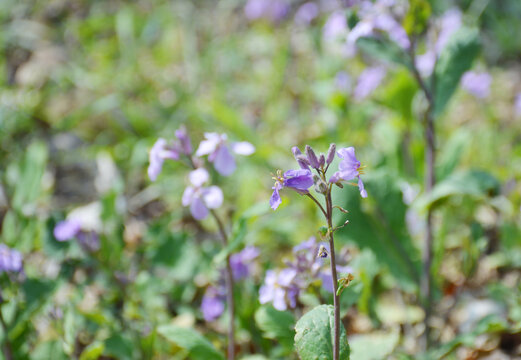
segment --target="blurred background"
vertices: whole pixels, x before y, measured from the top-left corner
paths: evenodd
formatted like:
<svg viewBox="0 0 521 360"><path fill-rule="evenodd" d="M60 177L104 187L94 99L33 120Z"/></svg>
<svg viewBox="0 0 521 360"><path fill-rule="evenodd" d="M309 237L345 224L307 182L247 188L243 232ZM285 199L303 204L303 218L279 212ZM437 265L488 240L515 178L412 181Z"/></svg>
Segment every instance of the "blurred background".
<svg viewBox="0 0 521 360"><path fill-rule="evenodd" d="M350 211L337 219L351 222L336 234L337 248L355 278L342 295L342 313L354 359L419 359L418 338L424 330L424 315L418 297L426 209L433 209L434 227L432 347L421 356L431 359L513 359L521 356L521 85L521 3L517 0L424 1L428 29L418 41L419 55L428 51L430 36L448 26L446 20L479 28L481 49L471 69L485 78L464 77L442 116L437 118L436 190L428 196L423 190L425 144L420 113L425 105L414 77L403 67L383 62L358 50L349 37L363 12L363 1L333 0L168 1L2 0L0 4L0 199L1 243L23 255L23 270L0 273L3 355L7 359L220 359L226 351L226 315L207 321L200 308L206 292L220 281L218 229L210 218L198 223L181 203L188 170L179 162L165 161L162 173L154 183L147 176L149 150L158 138L174 139L174 131L184 123L196 147L205 132L226 133L231 141L248 141L256 147L255 155L237 158L238 168L231 178L212 173L212 181L223 189L225 201L219 210L236 244L235 251L254 245L259 252L248 268L248 275L236 283L238 359L297 359L293 346L294 322L313 305L332 302L332 295L313 279L301 290L296 307L281 311L258 301L266 270L281 268L294 256L291 248L315 235L324 222L313 203L287 190L276 214L269 209L273 171L297 168L290 147L309 144L322 153L335 141L338 147L355 146L358 158L366 166L364 178L369 197L363 200L351 186L335 192L336 203ZM52 231L63 219L80 219L86 238L58 242ZM378 1L402 23L415 1ZM166 324L193 331L172 336L157 329Z"/></svg>

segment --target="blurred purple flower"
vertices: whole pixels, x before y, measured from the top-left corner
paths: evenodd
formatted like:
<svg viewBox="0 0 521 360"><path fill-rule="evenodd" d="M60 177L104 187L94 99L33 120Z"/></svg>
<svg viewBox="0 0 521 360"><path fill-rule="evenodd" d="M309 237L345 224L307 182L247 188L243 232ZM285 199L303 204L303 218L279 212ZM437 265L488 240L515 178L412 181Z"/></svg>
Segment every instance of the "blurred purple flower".
<svg viewBox="0 0 521 360"><path fill-rule="evenodd" d="M226 176L230 175L235 171L236 165L233 153L241 155L250 155L254 153L255 148L250 142L240 142L228 144L226 134L210 133L205 133L205 140L201 141L195 155L200 156L208 155L208 160L214 164L214 167L221 175Z"/></svg>
<svg viewBox="0 0 521 360"><path fill-rule="evenodd" d="M208 172L203 168L199 168L189 173L189 179L192 186L188 186L185 190L182 197L182 206L190 206L190 210L193 217L197 220L203 220L208 214L210 209L214 209L220 207L223 201L223 194L221 189L217 186L204 187L202 186L209 178Z"/></svg>
<svg viewBox="0 0 521 360"><path fill-rule="evenodd" d="M207 288L202 300L201 306L201 310L203 314L204 319L209 322L213 321L220 317L224 311L225 306L224 299L224 295L219 290L211 286Z"/></svg>
<svg viewBox="0 0 521 360"><path fill-rule="evenodd" d="M357 159L355 155L355 151L354 147L349 147L347 148L343 148L338 151L338 156L343 159L339 164L339 171L335 172L328 181L334 183L341 181L348 181L353 179L358 178L358 185L360 193L363 198L367 198L367 193L365 189L364 185L360 177L362 173L361 162Z"/></svg>
<svg viewBox="0 0 521 360"><path fill-rule="evenodd" d="M295 269L287 268L276 272L273 270L267 270L264 285L262 285L259 291L259 300L261 304L272 302L275 309L282 311L286 310L288 307L293 308L296 306L299 289L293 282L297 274Z"/></svg>
<svg viewBox="0 0 521 360"><path fill-rule="evenodd" d="M341 92L346 93L348 92L351 86L351 78L349 74L344 71L340 71L336 74L335 79L335 85L337 89Z"/></svg>
<svg viewBox="0 0 521 360"><path fill-rule="evenodd" d="M345 13L342 11L336 11L331 14L327 20L323 28L323 37L328 40L334 40L341 36L346 35L347 27L347 21Z"/></svg>
<svg viewBox="0 0 521 360"><path fill-rule="evenodd" d="M308 193L308 189L314 184L312 174L310 170L306 169L301 169L297 170L287 170L282 177L280 170L275 178L274 176L275 183L272 189L274 190L270 199L270 205L273 210L276 210L281 203L279 191L285 187L288 187L302 194Z"/></svg>
<svg viewBox="0 0 521 360"><path fill-rule="evenodd" d="M190 137L189 137L185 126L181 126L178 130L175 131L175 135L178 140L180 144L180 151L186 155L190 155L192 152L192 147Z"/></svg>
<svg viewBox="0 0 521 360"><path fill-rule="evenodd" d="M239 280L248 277L251 273L254 265L253 260L257 258L260 252L259 249L253 246L246 246L241 252L234 254L230 255L230 265L232 269L234 279Z"/></svg>
<svg viewBox="0 0 521 360"><path fill-rule="evenodd" d="M300 6L295 15L294 19L296 23L306 25L310 24L312 20L316 18L318 16L319 12L319 8L317 4L313 2L307 2Z"/></svg>
<svg viewBox="0 0 521 360"><path fill-rule="evenodd" d="M450 38L462 25L462 15L459 9L454 8L449 10L444 13L440 19L439 24L439 31L436 42L435 46L435 50L438 55L441 51L443 49Z"/></svg>
<svg viewBox="0 0 521 360"><path fill-rule="evenodd" d="M55 227L53 231L54 236L57 240L62 242L64 241L68 241L75 237L80 233L81 229L81 224L79 220L75 219L60 221Z"/></svg>
<svg viewBox="0 0 521 360"><path fill-rule="evenodd" d="M521 93L518 93L515 97L514 106L515 113L518 117L519 116L521 115Z"/></svg>
<svg viewBox="0 0 521 360"><path fill-rule="evenodd" d="M481 73L477 73L472 71L467 71L469 72L464 73L461 79L461 84L464 89L477 98L482 99L487 98L490 93L490 87L492 80L491 75L485 72Z"/></svg>
<svg viewBox="0 0 521 360"><path fill-rule="evenodd" d="M435 52L433 50L429 50L422 55L418 55L415 62L418 69L418 70L422 76L430 76L433 72L437 56Z"/></svg>
<svg viewBox="0 0 521 360"><path fill-rule="evenodd" d="M163 163L165 159L171 159L175 160L179 159L179 151L174 147L169 147L166 140L160 137L156 142L151 149L149 153L149 161L148 174L151 181L155 181L160 173L162 169Z"/></svg>
<svg viewBox="0 0 521 360"><path fill-rule="evenodd" d="M280 21L286 17L289 12L289 5L286 1L282 0L249 0L246 4L244 8L244 12L247 18L253 20L264 18L274 22Z"/></svg>
<svg viewBox="0 0 521 360"><path fill-rule="evenodd" d="M372 93L380 84L384 78L386 74L386 69L382 67L372 67L364 70L360 75L358 79L357 84L354 91L354 95L355 99L360 100L364 99Z"/></svg>
<svg viewBox="0 0 521 360"><path fill-rule="evenodd" d="M84 251L89 252L97 252L100 248L100 240L98 234L92 231L80 231L77 236L79 245Z"/></svg>
<svg viewBox="0 0 521 360"><path fill-rule="evenodd" d="M10 249L9 247L4 244L0 244L0 273L5 272L21 272L23 264L22 263L22 256L20 252L14 249Z"/></svg>

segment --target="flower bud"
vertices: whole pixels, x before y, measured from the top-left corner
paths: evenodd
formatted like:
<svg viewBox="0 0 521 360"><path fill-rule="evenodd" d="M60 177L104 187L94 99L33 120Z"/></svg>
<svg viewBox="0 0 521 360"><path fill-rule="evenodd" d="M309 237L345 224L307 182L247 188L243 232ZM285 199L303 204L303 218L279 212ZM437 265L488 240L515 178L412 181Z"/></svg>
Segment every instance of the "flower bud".
<svg viewBox="0 0 521 360"><path fill-rule="evenodd" d="M325 194L327 193L328 187L327 185L322 179L318 178L318 182L317 180L314 187L318 193Z"/></svg>
<svg viewBox="0 0 521 360"><path fill-rule="evenodd" d="M308 159L305 155L301 154L299 154L295 156L295 157L301 169L309 169L309 163Z"/></svg>
<svg viewBox="0 0 521 360"><path fill-rule="evenodd" d="M186 128L182 126L177 130L176 129L175 134L181 145L181 149L184 154L189 155L192 153L192 148L191 141L188 135Z"/></svg>
<svg viewBox="0 0 521 360"><path fill-rule="evenodd" d="M319 166L322 167L325 165L325 158L324 154L321 154L318 161L319 161Z"/></svg>
<svg viewBox="0 0 521 360"><path fill-rule="evenodd" d="M336 145L333 143L331 143L327 153L326 162L329 165L334 159L334 158L336 151Z"/></svg>
<svg viewBox="0 0 521 360"><path fill-rule="evenodd" d="M316 155L313 150L309 145L308 146L307 144L305 149L307 157L311 167L315 169L318 169L319 167L319 162Z"/></svg>
<svg viewBox="0 0 521 360"><path fill-rule="evenodd" d="M302 154L300 150L297 146L293 146L295 147L291 147L293 148L291 149L293 154L295 157L296 159L297 157L297 156Z"/></svg>

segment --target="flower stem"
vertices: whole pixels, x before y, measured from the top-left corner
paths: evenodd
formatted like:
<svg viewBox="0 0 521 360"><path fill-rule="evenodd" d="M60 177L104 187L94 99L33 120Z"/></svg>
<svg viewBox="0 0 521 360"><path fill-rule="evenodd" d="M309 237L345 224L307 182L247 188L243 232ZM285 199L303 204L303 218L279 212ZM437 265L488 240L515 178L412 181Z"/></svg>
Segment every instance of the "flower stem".
<svg viewBox="0 0 521 360"><path fill-rule="evenodd" d="M327 212L326 216L328 224L329 232L330 257L331 259L330 263L331 267L333 286L334 308L334 331L333 354L333 360L339 360L340 330L340 308L339 297L337 294L338 280L337 275L335 253L334 240L332 228L332 217L333 211L331 193L331 189L330 187L326 197Z"/></svg>
<svg viewBox="0 0 521 360"><path fill-rule="evenodd" d="M12 360L13 358L12 353L12 349L11 344L9 340L7 324L6 323L2 313L1 308L0 309L0 321L4 335L3 353L6 360Z"/></svg>
<svg viewBox="0 0 521 360"><path fill-rule="evenodd" d="M430 89L421 76L416 66L415 55L415 42L413 38L410 53L413 74L424 94L428 102L428 106L425 112L423 121L424 135L426 143L425 158L424 191L427 195L432 191L435 185L435 137L434 114L435 99L433 90L435 89L435 76L432 76L432 81ZM432 311L432 278L431 271L433 252L433 236L432 207L427 209L424 247L422 257L423 268L420 286L420 292L422 300L422 304L425 314L424 322L425 330L422 337L421 346L423 350L427 350L431 342L430 329L430 319Z"/></svg>
<svg viewBox="0 0 521 360"><path fill-rule="evenodd" d="M226 296L227 300L228 308L229 319L228 330L228 360L234 360L235 356L234 322L235 316L235 309L233 291L234 285L233 274L232 269L230 263L230 254L227 254L226 258L225 275ZM217 224L220 232L222 245L225 250L228 244L228 238L223 224L221 220L213 209L211 209L210 212Z"/></svg>

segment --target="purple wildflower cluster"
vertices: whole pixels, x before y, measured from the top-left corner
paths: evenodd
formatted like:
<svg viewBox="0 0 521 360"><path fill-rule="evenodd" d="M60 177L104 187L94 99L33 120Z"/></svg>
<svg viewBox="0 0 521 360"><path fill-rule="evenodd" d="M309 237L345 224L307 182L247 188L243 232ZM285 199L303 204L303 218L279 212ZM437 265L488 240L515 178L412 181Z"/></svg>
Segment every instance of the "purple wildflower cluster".
<svg viewBox="0 0 521 360"><path fill-rule="evenodd" d="M100 248L100 242L98 234L85 228L82 224L80 220L72 218L74 219L69 219L59 222L55 227L53 232L55 239L61 242L69 241L76 238L81 248L88 252L97 252Z"/></svg>
<svg viewBox="0 0 521 360"><path fill-rule="evenodd" d="M461 84L464 89L474 96L479 99L484 99L488 97L490 93L490 86L492 82L492 78L491 75L485 72L481 73L474 72L472 71L468 71L462 76L461 80Z"/></svg>
<svg viewBox="0 0 521 360"><path fill-rule="evenodd" d="M318 158L313 150L308 144L306 147L306 154L303 154L298 147L293 147L292 151L296 160L300 167L298 170L289 170L283 173L279 170L273 177L275 182L272 195L270 199L270 206L275 211L281 203L280 191L284 188L290 188L302 195L308 195L310 187L314 186L316 191L323 194L335 184L342 188L342 183L356 179L359 190L362 197L367 197L367 193L360 177L363 172L363 168L355 155L355 150L353 147L343 148L336 152L336 145L332 143L326 155L321 154ZM327 181L326 174L335 156L335 152L341 159L338 170ZM318 173L313 176L312 169Z"/></svg>
<svg viewBox="0 0 521 360"><path fill-rule="evenodd" d="M209 322L213 321L220 317L224 311L225 307L226 294L226 290L224 286L224 281L221 279L216 286L209 286L206 290L201 303L201 309L204 319ZM253 246L247 246L241 251L230 256L230 263L234 280L241 280L252 275L254 270L255 264L254 260L259 256L259 249Z"/></svg>
<svg viewBox="0 0 521 360"><path fill-rule="evenodd" d="M0 273L6 272L17 273L21 272L23 268L23 259L21 254L19 251L10 248L4 244L0 244Z"/></svg>
<svg viewBox="0 0 521 360"><path fill-rule="evenodd" d="M322 288L326 291L333 293L333 284L331 272L327 268L324 260L328 255L330 246L326 243L318 243L314 236L293 248L293 259L285 261L285 267L281 269L267 271L264 282L259 291L259 300L261 304L272 303L275 309L282 311L297 306L298 297L304 290L309 288L312 283L321 282ZM349 266L337 266L337 271L344 273L348 273L352 271Z"/></svg>
<svg viewBox="0 0 521 360"><path fill-rule="evenodd" d="M236 170L236 164L234 154L243 155L251 155L255 150L254 146L248 142L229 142L226 134L210 133L204 133L205 139L201 141L194 155L190 139L184 126L175 132L176 139L169 143L163 138L158 139L150 151L148 173L150 179L155 182L162 169L164 160L168 159L181 161L186 160L193 169L188 176L189 184L182 195L182 205L190 208L191 214L196 220L201 220L207 217L210 210L218 208L223 204L223 192L218 186L204 186L210 179L209 173L204 167L203 156L207 156L208 162L212 164L216 171L223 176L229 176Z"/></svg>

